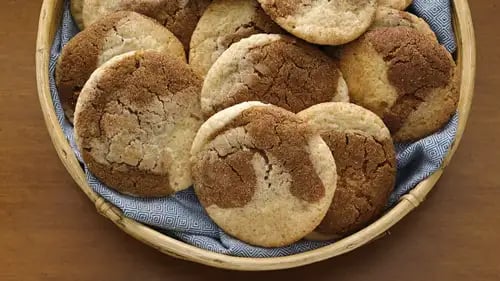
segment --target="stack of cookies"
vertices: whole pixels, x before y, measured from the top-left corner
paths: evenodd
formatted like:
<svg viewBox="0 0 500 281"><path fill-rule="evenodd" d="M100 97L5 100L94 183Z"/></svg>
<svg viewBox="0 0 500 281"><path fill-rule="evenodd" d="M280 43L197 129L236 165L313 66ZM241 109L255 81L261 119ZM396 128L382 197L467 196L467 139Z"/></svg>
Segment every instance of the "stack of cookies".
<svg viewBox="0 0 500 281"><path fill-rule="evenodd" d="M394 142L413 142L434 133L447 123L456 109L458 101L458 73L452 57L438 42L434 33L422 19L404 11L411 1L403 0L367 0L361 1L211 0L72 0L71 5L74 18L81 30L63 49L56 68L56 82L66 117L74 124L77 145L89 170L106 185L124 194L139 197L156 197L167 196L193 186L199 200L215 223L229 234L252 245L267 247L286 246L301 239L328 240L345 236L359 230L380 216L395 185L396 167Z"/></svg>

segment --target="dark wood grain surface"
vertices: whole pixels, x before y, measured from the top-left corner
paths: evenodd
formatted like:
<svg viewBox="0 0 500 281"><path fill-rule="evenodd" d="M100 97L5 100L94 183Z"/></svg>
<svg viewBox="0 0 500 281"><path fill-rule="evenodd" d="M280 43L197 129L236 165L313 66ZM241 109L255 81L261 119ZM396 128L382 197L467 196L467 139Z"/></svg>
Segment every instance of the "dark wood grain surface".
<svg viewBox="0 0 500 281"><path fill-rule="evenodd" d="M38 17L41 1L21 0L3 0L0 12L0 280L38 280L209 280L255 280L259 278L294 280L454 280L500 280L500 66L500 19L496 0L471 1L478 46L478 66L475 97L469 123L461 145L451 164L426 202L392 229L390 235L352 253L307 267L278 272L250 273L224 271L170 258L134 240L97 214L93 206L71 179L57 157L45 128L36 92L34 53Z"/></svg>

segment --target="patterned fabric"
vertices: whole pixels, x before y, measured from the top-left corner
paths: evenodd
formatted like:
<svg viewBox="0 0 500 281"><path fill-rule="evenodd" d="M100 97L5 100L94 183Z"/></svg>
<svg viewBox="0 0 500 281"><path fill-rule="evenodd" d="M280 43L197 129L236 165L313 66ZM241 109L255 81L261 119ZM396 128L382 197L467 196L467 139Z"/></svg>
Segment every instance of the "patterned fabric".
<svg viewBox="0 0 500 281"><path fill-rule="evenodd" d="M104 198L121 209L127 217L152 226L168 235L198 247L215 252L236 256L251 257L268 257L285 256L310 250L326 245L332 242L322 242L300 241L287 247L266 249L252 246L238 240L224 233L207 215L197 200L192 188L169 197L150 199L135 198L120 194L100 183L87 169L82 162L90 186ZM397 144L397 160L398 166L397 185L388 203L388 208L397 203L400 197L439 168L446 153L452 145L455 135L459 116L455 115L446 127L438 133L411 144ZM80 162L81 157L75 145L72 126L66 121L60 102L54 80L54 71L56 62L62 47L79 31L72 19L69 8L69 0L66 0L61 26L57 33L51 52L50 65L50 86L53 101L60 124ZM456 49L451 21L449 0L416 0L410 9L412 12L426 19L437 34L440 41L451 53Z"/></svg>
<svg viewBox="0 0 500 281"><path fill-rule="evenodd" d="M412 5L410 6L409 11L422 18L427 22L436 33L439 41L446 49L452 53L456 52L456 45L451 16L451 5L450 0L414 0Z"/></svg>

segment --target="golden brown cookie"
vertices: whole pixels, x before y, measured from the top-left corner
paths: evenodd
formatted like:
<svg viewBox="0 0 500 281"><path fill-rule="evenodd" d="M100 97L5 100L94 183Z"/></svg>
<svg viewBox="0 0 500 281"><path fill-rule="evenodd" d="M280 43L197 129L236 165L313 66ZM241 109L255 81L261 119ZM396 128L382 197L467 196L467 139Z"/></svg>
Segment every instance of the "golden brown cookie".
<svg viewBox="0 0 500 281"><path fill-rule="evenodd" d="M362 228L377 218L385 207L389 196L394 187L396 174L395 150L390 133L380 118L375 114L359 106L349 103L335 103L331 102L313 106L299 113L299 117L304 119L317 130L330 149L336 162L338 178L336 192L327 214L315 232L329 238L343 236L350 234ZM313 235L308 238L316 240Z"/></svg>
<svg viewBox="0 0 500 281"><path fill-rule="evenodd" d="M299 240L316 228L323 218L331 202L336 187L336 175L335 162L328 147L318 134L303 120L292 113L278 107L257 102L245 102L226 109L214 115L204 123L197 134L192 147L193 176L195 189L197 196L209 215L223 230L237 238L253 245L268 247L276 247L288 245Z"/></svg>
<svg viewBox="0 0 500 281"><path fill-rule="evenodd" d="M183 47L179 40L167 29L153 20L138 13L125 11L114 13L99 21L73 37L63 49L56 66L56 83L64 111L69 120L72 121L76 102L80 91L94 70L113 57L130 51L151 49L180 58L185 62L185 55Z"/></svg>
<svg viewBox="0 0 500 281"><path fill-rule="evenodd" d="M245 101L260 101L273 104L293 112L298 112L312 105L329 101L348 101L347 88L335 61L315 47L295 38L283 35L269 34L257 34L233 44L228 50L223 53L210 69L206 76L203 86L201 97L202 110L205 116L210 116L223 109Z"/></svg>
<svg viewBox="0 0 500 281"><path fill-rule="evenodd" d="M217 59L230 45L250 36L254 34L263 33L281 33L285 32L266 15L256 0L214 0L205 11L198 24L191 39L189 60L191 66L204 76L212 65Z"/></svg>
<svg viewBox="0 0 500 281"><path fill-rule="evenodd" d="M376 16L374 21L369 29L373 29L381 27L391 27L404 26L413 28L418 31L430 37L437 41L437 37L428 24L422 19L408 12L402 11L395 9L381 6L377 10Z"/></svg>
<svg viewBox="0 0 500 281"><path fill-rule="evenodd" d="M393 8L399 10L404 10L408 7L409 7L413 0L379 0L379 6L381 6Z"/></svg>
<svg viewBox="0 0 500 281"><path fill-rule="evenodd" d="M395 141L403 142L414 141L434 133L447 123L456 110L459 97L458 84L459 79L456 66L451 56L438 42L414 29L407 27L392 27L388 28L379 28L369 31L356 41L345 46L342 51L340 66L348 85L351 101L372 111L381 117L391 132Z"/></svg>
<svg viewBox="0 0 500 281"><path fill-rule="evenodd" d="M305 0L258 0L265 11L283 28L292 34L311 43L326 45L340 45L352 41L364 33L370 25L375 15L377 4L377 0L319 0L315 1Z"/></svg>
<svg viewBox="0 0 500 281"><path fill-rule="evenodd" d="M83 23L85 28L100 18L108 15L113 12L125 10L137 12L155 19L170 30L183 44L186 51L189 50L190 39L198 21L205 9L211 1L209 0L83 0Z"/></svg>
<svg viewBox="0 0 500 281"><path fill-rule="evenodd" d="M75 113L75 136L78 147L86 164L91 172L104 183L122 193L143 197L152 197L165 196L189 187L192 183L190 165L190 148L195 135L202 122L200 111L199 96L202 81L184 62L174 57L153 50L126 53L113 58L96 70L85 85L78 100Z"/></svg>
<svg viewBox="0 0 500 281"><path fill-rule="evenodd" d="M85 0L71 0L70 3L70 9L74 20L77 25L80 29L81 31L83 28L83 1Z"/></svg>

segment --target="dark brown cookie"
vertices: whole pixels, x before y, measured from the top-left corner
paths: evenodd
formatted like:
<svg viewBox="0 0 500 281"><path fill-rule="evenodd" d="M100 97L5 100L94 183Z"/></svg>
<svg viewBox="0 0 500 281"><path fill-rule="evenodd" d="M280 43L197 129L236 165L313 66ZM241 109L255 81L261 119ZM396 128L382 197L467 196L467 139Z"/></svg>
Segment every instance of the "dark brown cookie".
<svg viewBox="0 0 500 281"><path fill-rule="evenodd" d="M256 0L215 0L208 7L198 23L191 40L190 51L190 63L200 74L205 75L216 60L230 45L250 36L259 33L281 33L285 32L266 15Z"/></svg>
<svg viewBox="0 0 500 281"><path fill-rule="evenodd" d="M313 106L299 113L298 116L308 121L320 134L329 147L336 162L338 178L337 187L334 198L327 214L315 231L327 237L345 236L359 230L378 217L386 205L389 196L394 187L396 174L395 149L389 131L379 117L373 113L359 106L348 103L326 103Z"/></svg>
<svg viewBox="0 0 500 281"><path fill-rule="evenodd" d="M414 29L407 27L390 27L371 30L354 42L343 47L340 63L341 68L348 85L351 101L373 111L383 119L396 141L413 141L434 133L447 123L456 110L459 97L458 86L459 79L456 66L451 56L438 42Z"/></svg>
<svg viewBox="0 0 500 281"><path fill-rule="evenodd" d="M169 29L172 33L176 35L183 44L186 51L189 50L189 43L193 32L199 19L210 2L210 0L117 0L113 1L93 0L84 0L83 11L83 21L85 28L97 20L113 12L125 10L137 12L155 19L160 23Z"/></svg>
<svg viewBox="0 0 500 281"><path fill-rule="evenodd" d="M127 52L142 49L153 49L185 60L185 53L182 45L179 41L170 31L153 20L137 13L125 11L111 14L79 33L69 41L62 51L57 63L55 76L56 84L64 111L69 120L72 121L77 100L81 90L93 71L98 67L113 57Z"/></svg>
<svg viewBox="0 0 500 281"><path fill-rule="evenodd" d="M201 98L202 110L205 115L209 116L223 109L244 101L260 101L273 104L293 112L298 112L314 104L331 101L348 101L347 89L336 63L329 57L317 48L302 41L285 35L267 34L257 34L233 44L229 49L222 54L209 71L204 82Z"/></svg>
<svg viewBox="0 0 500 281"><path fill-rule="evenodd" d="M130 52L113 58L95 71L82 91L75 112L75 136L84 161L92 173L107 185L123 193L145 197L165 196L189 187L191 183L191 177L189 153L193 139L202 122L199 103L199 96L202 80L179 59L154 51Z"/></svg>
<svg viewBox="0 0 500 281"><path fill-rule="evenodd" d="M193 172L196 193L200 201L214 221L228 233L251 244L268 247L276 247L290 244L302 238L314 229L324 216L333 196L336 184L335 162L327 146L318 134L313 131L306 122L290 112L280 108L255 102L247 102L228 108L214 115L203 124L194 141L192 150Z"/></svg>

